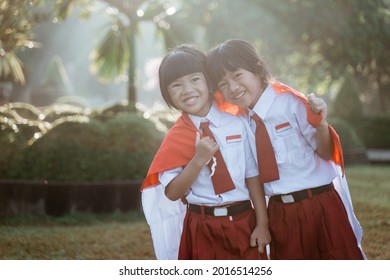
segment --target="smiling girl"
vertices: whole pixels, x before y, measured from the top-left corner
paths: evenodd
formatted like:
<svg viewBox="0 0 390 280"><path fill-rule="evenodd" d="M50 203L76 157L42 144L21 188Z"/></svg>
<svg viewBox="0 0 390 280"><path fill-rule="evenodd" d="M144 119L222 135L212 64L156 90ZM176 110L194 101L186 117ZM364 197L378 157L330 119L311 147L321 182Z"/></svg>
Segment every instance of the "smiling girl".
<svg viewBox="0 0 390 280"><path fill-rule="evenodd" d="M244 124L239 118L220 111L213 104L213 96L209 89L206 66L206 57L204 53L191 46L180 46L167 54L162 61L159 70L159 77L161 93L168 106L182 111L182 115L168 133L154 159L142 187L143 207L145 215L150 226L157 258L200 259L268 259L264 248L270 241L266 211L264 190L258 179L258 172L254 158L250 151ZM184 221L180 221L183 205L184 201L186 210ZM181 233L180 244L177 236Z"/></svg>
<svg viewBox="0 0 390 280"><path fill-rule="evenodd" d="M221 92L224 100L231 104L241 107L240 115L247 127L250 146L257 159L260 179L264 184L265 194L269 196L268 213L271 236L270 253L271 259L361 259L365 256L360 249L361 233L360 225L354 214L348 188L344 177L341 146L336 132L327 122L327 107L323 99L311 95L307 97L284 84L272 81L270 72L265 63L257 54L254 48L246 41L234 39L225 42L210 50L207 55L207 63L213 88Z"/></svg>

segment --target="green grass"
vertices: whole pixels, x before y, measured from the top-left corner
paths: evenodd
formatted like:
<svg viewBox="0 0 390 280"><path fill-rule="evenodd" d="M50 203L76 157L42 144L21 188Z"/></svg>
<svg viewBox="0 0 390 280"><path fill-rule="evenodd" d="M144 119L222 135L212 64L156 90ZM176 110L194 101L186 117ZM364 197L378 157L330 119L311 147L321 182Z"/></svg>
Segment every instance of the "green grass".
<svg viewBox="0 0 390 280"><path fill-rule="evenodd" d="M390 260L390 170L390 166L382 165L378 166L356 166L347 168L346 173L356 215L360 222L363 229L363 249L369 259L380 260Z"/></svg>
<svg viewBox="0 0 390 280"><path fill-rule="evenodd" d="M154 255L148 226L145 222L141 212L133 212L128 214L95 215L89 214L76 214L56 218L45 216L24 216L4 218L0 219L0 259L27 260L39 259L46 260L99 260L154 259Z"/></svg>
<svg viewBox="0 0 390 280"><path fill-rule="evenodd" d="M0 218L0 259L24 260L39 259L83 260L87 259L96 260L134 260L155 259L149 229L141 212L132 212L127 214L112 214L106 215L78 214L60 217L38 216L26 216L4 217ZM390 166L352 166L345 169L356 215L361 223L363 230L363 248L368 258L372 260L390 260Z"/></svg>

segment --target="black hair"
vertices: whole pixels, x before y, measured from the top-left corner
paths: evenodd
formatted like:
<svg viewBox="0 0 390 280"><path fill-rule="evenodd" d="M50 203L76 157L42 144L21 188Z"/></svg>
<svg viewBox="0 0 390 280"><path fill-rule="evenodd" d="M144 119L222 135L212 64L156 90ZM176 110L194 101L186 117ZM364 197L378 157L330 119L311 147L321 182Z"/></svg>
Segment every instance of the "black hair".
<svg viewBox="0 0 390 280"><path fill-rule="evenodd" d="M163 97L168 106L176 108L171 99L168 89L169 84L175 80L184 76L192 74L197 72L201 72L205 76L207 83L209 87L208 73L206 65L206 57L205 53L195 47L191 45L181 45L171 50L163 59L160 65L159 70L159 79L160 89Z"/></svg>
<svg viewBox="0 0 390 280"><path fill-rule="evenodd" d="M237 39L230 39L211 49L207 54L207 64L211 85L213 90L218 90L218 84L227 72L233 72L240 68L259 75L263 87L268 84L271 78L271 73L268 66L257 54L253 46L245 40Z"/></svg>

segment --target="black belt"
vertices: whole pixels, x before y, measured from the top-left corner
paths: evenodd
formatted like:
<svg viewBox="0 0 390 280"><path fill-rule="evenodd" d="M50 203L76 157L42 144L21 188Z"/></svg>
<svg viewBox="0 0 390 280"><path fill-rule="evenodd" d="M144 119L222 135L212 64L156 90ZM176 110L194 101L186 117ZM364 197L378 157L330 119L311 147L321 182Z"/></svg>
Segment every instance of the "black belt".
<svg viewBox="0 0 390 280"><path fill-rule="evenodd" d="M242 201L226 207L222 206L213 207L196 205L197 204L189 204L188 207L189 211L190 211L201 214L203 209L205 215L212 216L233 216L242 213L247 210L252 208L252 203L248 200L246 201Z"/></svg>
<svg viewBox="0 0 390 280"><path fill-rule="evenodd" d="M274 200L279 202L288 203L296 202L310 197L310 191L312 195L317 195L321 193L329 190L333 188L334 188L333 183L309 189L307 189L287 194L279 195L275 195L270 197L270 200Z"/></svg>

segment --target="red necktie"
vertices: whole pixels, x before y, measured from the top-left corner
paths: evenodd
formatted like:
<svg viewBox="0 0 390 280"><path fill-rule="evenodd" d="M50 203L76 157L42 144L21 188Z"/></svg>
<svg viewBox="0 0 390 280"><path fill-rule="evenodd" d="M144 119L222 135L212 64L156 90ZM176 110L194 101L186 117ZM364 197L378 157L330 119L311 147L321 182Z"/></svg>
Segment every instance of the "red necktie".
<svg viewBox="0 0 390 280"><path fill-rule="evenodd" d="M213 183L214 187L215 194L219 194L235 189L235 187L227 168L223 158L220 150L219 149L213 154L216 160L216 164L214 173L211 178ZM215 141L216 141L214 136L209 127L210 122L202 122L200 127L203 131L203 136L208 136ZM213 158L208 164L211 172L211 168L213 164Z"/></svg>
<svg viewBox="0 0 390 280"><path fill-rule="evenodd" d="M273 181L279 179L279 174L274 152L268 133L264 124L262 120L258 115L254 114L252 117L256 124L256 130L255 135L257 155L258 163L259 175L261 183Z"/></svg>

